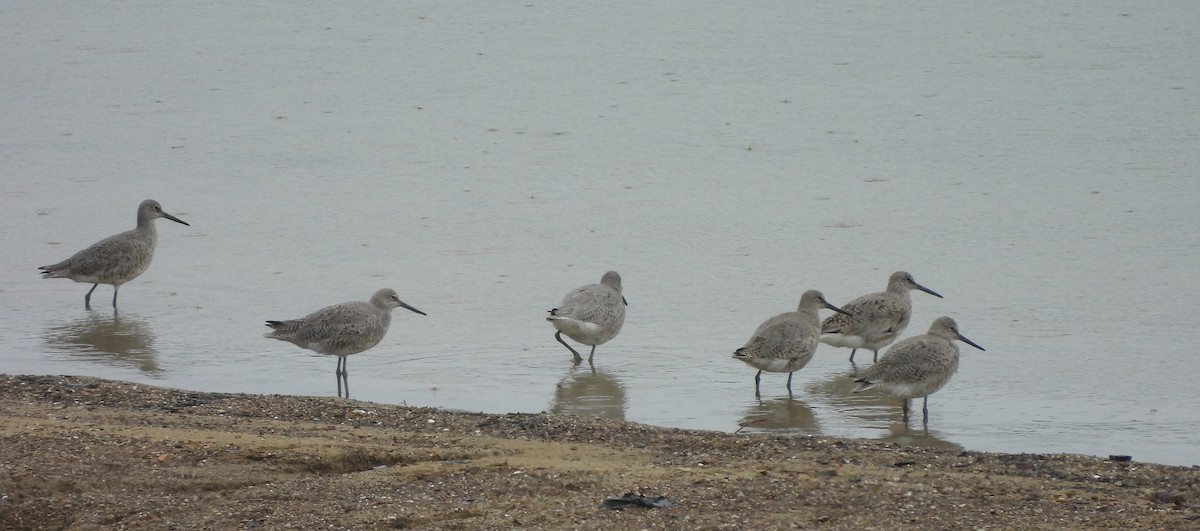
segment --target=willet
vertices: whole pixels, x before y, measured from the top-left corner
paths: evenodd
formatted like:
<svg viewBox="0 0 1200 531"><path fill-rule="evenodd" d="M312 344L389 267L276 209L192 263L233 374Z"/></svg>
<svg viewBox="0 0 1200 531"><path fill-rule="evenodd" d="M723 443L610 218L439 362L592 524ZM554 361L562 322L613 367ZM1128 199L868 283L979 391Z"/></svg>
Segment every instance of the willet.
<svg viewBox="0 0 1200 531"><path fill-rule="evenodd" d="M374 293L369 302L353 301L326 307L299 319L282 321L266 321L266 325L274 329L263 337L282 340L321 354L338 356L338 362L335 374L338 386L338 396L342 397L342 385L345 381L345 397L350 398L345 357L368 350L378 344L386 334L390 324L393 308L401 307L422 315L426 314L400 300L393 289L381 289Z"/></svg>
<svg viewBox="0 0 1200 531"><path fill-rule="evenodd" d="M907 423L910 398L923 397L923 424L928 424L928 413L927 404L928 396L944 387L956 371L959 363L959 349L952 341L960 340L982 351L986 350L960 334L956 323L952 318L943 316L934 321L927 334L907 338L893 345L879 361L859 374L855 381L861 384L852 391L857 393L877 386L889 394L902 398L904 419Z"/></svg>
<svg viewBox="0 0 1200 531"><path fill-rule="evenodd" d="M841 306L846 312L830 316L822 323L820 341L833 346L852 348L851 363L858 348L865 348L874 351L874 361L878 361L878 351L894 341L907 326L911 318L912 306L909 290L917 289L941 298L939 294L917 283L908 272L898 271L890 276L886 291L863 295Z"/></svg>
<svg viewBox="0 0 1200 531"><path fill-rule="evenodd" d="M791 383L793 373L808 364L816 350L820 326L818 311L824 307L844 314L842 309L827 302L821 292L809 289L802 296L796 311L784 313L771 318L762 323L743 347L735 351L732 357L760 370L755 375L756 397L760 396L759 391L760 376L763 371L788 373L787 389L791 396Z"/></svg>
<svg viewBox="0 0 1200 531"><path fill-rule="evenodd" d="M592 347L588 359L591 364L596 346L606 343L618 334L623 324L627 302L622 293L622 284L620 275L614 271L609 271L603 275L600 284L586 285L573 290L565 296L559 306L550 310L547 319L557 330L554 337L573 353L575 361L582 361L582 356L561 338L564 333L573 340Z"/></svg>
<svg viewBox="0 0 1200 531"><path fill-rule="evenodd" d="M39 267L43 278L67 278L77 282L91 282L93 286L85 296L85 309L90 309L90 297L99 284L114 285L113 308L117 308L117 296L120 286L134 279L144 272L151 263L157 242L157 236L154 219L165 218L185 225L189 224L165 212L157 201L148 199L140 203L137 212L137 228L104 239L58 263Z"/></svg>

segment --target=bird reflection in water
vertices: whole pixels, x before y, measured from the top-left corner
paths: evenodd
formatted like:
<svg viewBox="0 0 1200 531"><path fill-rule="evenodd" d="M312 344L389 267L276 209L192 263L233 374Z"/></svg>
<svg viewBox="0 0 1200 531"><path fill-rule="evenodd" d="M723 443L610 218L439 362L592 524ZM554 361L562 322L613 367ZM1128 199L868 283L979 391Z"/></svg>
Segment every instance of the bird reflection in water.
<svg viewBox="0 0 1200 531"><path fill-rule="evenodd" d="M551 412L558 414L566 414L624 420L627 406L625 388L618 379L606 371L597 369L590 364L584 365L576 363L562 380L556 386Z"/></svg>
<svg viewBox="0 0 1200 531"><path fill-rule="evenodd" d="M821 402L830 404L851 421L856 427L883 430L878 440L910 446L958 450L964 449L959 445L944 439L940 433L922 428L917 420L917 427L911 427L904 419L900 399L881 393L850 393L858 384L854 382L858 372L865 368L851 362L852 370L840 375L814 381L804 389L812 395L821 397Z"/></svg>
<svg viewBox="0 0 1200 531"><path fill-rule="evenodd" d="M830 404L842 414L854 419L855 424L866 427L881 428L901 421L901 410L899 400L881 393L854 393L850 392L858 385L854 380L859 368L852 362L853 369L847 373L811 380L805 387L805 391L815 397L819 397L820 402Z"/></svg>
<svg viewBox="0 0 1200 531"><path fill-rule="evenodd" d="M87 316L70 322L49 328L44 335L49 346L75 359L125 368L132 367L151 375L159 375L163 373L157 362L157 352L154 347L155 337L147 321L133 316L114 314L110 316L92 311Z"/></svg>
<svg viewBox="0 0 1200 531"><path fill-rule="evenodd" d="M909 446L932 448L956 451L963 451L964 447L956 443L943 439L938 432L929 430L924 427L911 427L907 424L902 422L896 422L889 425L888 433L878 438L879 440Z"/></svg>
<svg viewBox="0 0 1200 531"><path fill-rule="evenodd" d="M764 431L779 433L817 435L821 433L819 424L811 408L801 401L790 397L782 397L757 401L747 409L742 419L739 423L740 431Z"/></svg>

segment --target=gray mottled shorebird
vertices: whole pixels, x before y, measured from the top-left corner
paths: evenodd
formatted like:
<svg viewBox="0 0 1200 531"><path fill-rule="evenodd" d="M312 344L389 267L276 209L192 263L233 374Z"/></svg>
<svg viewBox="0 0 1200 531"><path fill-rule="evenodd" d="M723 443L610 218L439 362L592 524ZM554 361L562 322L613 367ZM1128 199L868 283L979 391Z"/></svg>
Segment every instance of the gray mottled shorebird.
<svg viewBox="0 0 1200 531"><path fill-rule="evenodd" d="M732 357L760 370L755 375L756 397L760 396L759 391L760 378L763 371L788 373L787 388L790 396L793 373L808 364L817 348L820 325L818 310L826 308L842 314L844 310L828 303L822 293L816 290L808 290L802 296L796 311L784 313L771 318L762 323L743 347L735 351Z"/></svg>
<svg viewBox="0 0 1200 531"><path fill-rule="evenodd" d="M878 361L880 349L892 343L908 325L912 314L912 304L909 292L914 288L942 299L939 294L917 283L908 272L898 271L890 275L886 291L863 295L843 305L845 313L832 315L822 323L820 341L836 347L853 348L850 358L851 363L858 348L865 348L874 351L874 361Z"/></svg>
<svg viewBox="0 0 1200 531"><path fill-rule="evenodd" d="M927 397L946 385L958 368L959 360L959 350L954 340L962 341L982 351L986 350L960 334L957 324L952 318L943 316L935 320L927 333L902 340L891 347L879 361L859 374L855 381L861 384L852 391L859 392L878 386L887 393L902 398L904 421L908 420L909 398L923 397L923 425L928 423Z"/></svg>
<svg viewBox="0 0 1200 531"><path fill-rule="evenodd" d="M554 337L572 352L575 360L582 361L582 356L561 338L563 334L578 342L592 347L588 359L591 364L597 346L606 343L618 334L624 322L626 301L622 293L622 283L620 275L614 271L609 271L603 275L600 283L582 286L573 290L565 296L559 306L550 310L547 319L557 330Z"/></svg>
<svg viewBox="0 0 1200 531"><path fill-rule="evenodd" d="M114 285L113 308L117 308L117 296L120 287L143 273L151 263L157 243L157 235L154 221L158 218L165 218L185 225L189 224L165 212L157 201L148 199L140 203L137 212L137 225L134 229L108 237L76 253L62 262L37 268L45 278L67 278L77 282L94 283L85 296L85 309L90 309L90 297L99 284Z"/></svg>
<svg viewBox="0 0 1200 531"><path fill-rule="evenodd" d="M338 386L338 396L342 397L342 386L345 381L345 397L350 398L346 366L347 356L363 352L377 345L387 333L394 308L401 307L422 315L426 314L400 300L393 289L379 289L368 302L356 301L328 306L299 319L282 321L266 321L266 325L274 330L263 337L285 341L320 354L338 356L338 362L335 374Z"/></svg>

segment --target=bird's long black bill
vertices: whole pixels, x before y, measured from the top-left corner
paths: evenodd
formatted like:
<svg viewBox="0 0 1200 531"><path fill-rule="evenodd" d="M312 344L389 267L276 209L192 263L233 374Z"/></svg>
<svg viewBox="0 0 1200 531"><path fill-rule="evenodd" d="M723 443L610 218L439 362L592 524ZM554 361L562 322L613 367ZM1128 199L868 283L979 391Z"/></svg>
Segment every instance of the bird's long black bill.
<svg viewBox="0 0 1200 531"><path fill-rule="evenodd" d="M417 313L421 315L427 315L426 313L409 305L405 303L401 302L399 307L402 307L411 311Z"/></svg>
<svg viewBox="0 0 1200 531"><path fill-rule="evenodd" d="M958 339L982 351L986 351L987 350L973 342L960 334L958 335Z"/></svg>
<svg viewBox="0 0 1200 531"><path fill-rule="evenodd" d="M835 306L827 302L826 301L825 307L836 312L849 316L853 316L853 314L849 312Z"/></svg>
<svg viewBox="0 0 1200 531"><path fill-rule="evenodd" d="M178 223L182 224L186 226L190 226L190 224L176 217L165 212L162 212L162 217Z"/></svg>
<svg viewBox="0 0 1200 531"><path fill-rule="evenodd" d="M939 298L944 298L943 296L932 290L914 282L913 284L915 288Z"/></svg>

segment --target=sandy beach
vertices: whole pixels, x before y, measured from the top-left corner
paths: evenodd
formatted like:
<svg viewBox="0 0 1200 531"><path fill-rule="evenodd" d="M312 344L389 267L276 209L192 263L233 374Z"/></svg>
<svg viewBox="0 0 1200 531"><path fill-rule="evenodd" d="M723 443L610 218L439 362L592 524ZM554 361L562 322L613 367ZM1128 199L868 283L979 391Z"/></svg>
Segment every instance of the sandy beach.
<svg viewBox="0 0 1200 531"><path fill-rule="evenodd" d="M521 527L551 529L911 529L1194 528L1200 524L1200 467L1175 467L1078 455L1000 454L902 447L895 444L835 438L752 435L670 429L601 419L549 414L478 414L370 403L335 398L190 392L86 377L0 375L0 430L4 458L0 486L0 523L12 529L216 529L221 528L486 529ZM666 508L602 509L604 500L629 493L663 500Z"/></svg>

